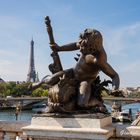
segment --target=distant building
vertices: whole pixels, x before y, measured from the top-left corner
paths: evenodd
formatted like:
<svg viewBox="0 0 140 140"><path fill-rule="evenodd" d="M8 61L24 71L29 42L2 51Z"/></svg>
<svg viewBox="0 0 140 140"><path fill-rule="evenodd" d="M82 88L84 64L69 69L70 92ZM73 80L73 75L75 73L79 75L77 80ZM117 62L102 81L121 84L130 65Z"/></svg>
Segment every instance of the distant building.
<svg viewBox="0 0 140 140"><path fill-rule="evenodd" d="M135 88L133 87L127 87L126 89L129 94L133 93L135 90Z"/></svg>
<svg viewBox="0 0 140 140"><path fill-rule="evenodd" d="M126 97L130 95L135 93L140 92L140 87L124 87L126 88L120 88L120 89L123 93L125 97L126 95Z"/></svg>
<svg viewBox="0 0 140 140"><path fill-rule="evenodd" d="M137 91L140 92L140 87L137 87Z"/></svg>
<svg viewBox="0 0 140 140"><path fill-rule="evenodd" d="M25 81L30 82L38 82L39 78L38 79L38 74L36 73L35 68L34 55L34 42L32 38L31 43L30 56L29 69L27 76L27 80Z"/></svg>
<svg viewBox="0 0 140 140"><path fill-rule="evenodd" d="M5 83L5 82L1 77L0 79L0 83Z"/></svg>

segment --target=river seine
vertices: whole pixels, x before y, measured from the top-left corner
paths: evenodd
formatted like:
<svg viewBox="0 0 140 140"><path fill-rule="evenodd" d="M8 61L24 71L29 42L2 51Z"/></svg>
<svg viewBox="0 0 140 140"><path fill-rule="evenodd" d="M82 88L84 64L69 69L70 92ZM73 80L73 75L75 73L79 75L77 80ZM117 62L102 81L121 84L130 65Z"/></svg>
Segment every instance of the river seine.
<svg viewBox="0 0 140 140"><path fill-rule="evenodd" d="M15 111L13 110L0 110L0 120L10 120L8 121L16 120L16 118ZM31 121L32 115L36 112L34 112L31 110L23 110L22 112L21 110L21 114L20 112L17 119L19 120L26 121Z"/></svg>
<svg viewBox="0 0 140 140"><path fill-rule="evenodd" d="M15 111L13 110L0 110L0 120L7 120L9 121L16 120ZM23 110L18 116L18 120L21 121L31 121L32 116L35 112L31 110ZM132 103L134 104L130 104L122 106L122 110L125 110L132 109L133 119L136 113L138 109L139 111L140 109L140 103ZM107 105L108 110L110 113L111 109L111 106Z"/></svg>

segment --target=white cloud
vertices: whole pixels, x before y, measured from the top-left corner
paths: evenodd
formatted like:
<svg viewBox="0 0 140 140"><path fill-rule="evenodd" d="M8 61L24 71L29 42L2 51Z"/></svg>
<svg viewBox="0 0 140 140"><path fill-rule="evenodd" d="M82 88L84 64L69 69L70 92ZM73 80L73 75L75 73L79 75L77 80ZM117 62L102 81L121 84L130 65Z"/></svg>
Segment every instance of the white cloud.
<svg viewBox="0 0 140 140"><path fill-rule="evenodd" d="M24 80L26 71L25 73L26 68L25 67L26 63L25 59L28 54L27 53L29 44L28 43L30 42L25 42L25 37L23 37L23 32L28 26L27 27L27 22L19 18L10 16L1 16L0 14L0 39L1 37L0 46L0 74L3 79L7 81L12 80Z"/></svg>
<svg viewBox="0 0 140 140"><path fill-rule="evenodd" d="M6 60L0 60L0 63L1 67L6 66L12 64L10 61Z"/></svg>
<svg viewBox="0 0 140 140"><path fill-rule="evenodd" d="M110 55L125 55L125 51L129 50L128 49L133 47L133 49L137 48L137 49L139 48L140 40L137 38L139 38L140 30L140 22L127 26L115 29L110 29L110 30L106 32L105 36L105 40L104 40L106 48Z"/></svg>
<svg viewBox="0 0 140 140"><path fill-rule="evenodd" d="M121 81L121 85L126 87L127 86L132 86L137 87L135 86L140 86L140 76L139 71L140 73L140 66L139 68L140 64L140 61L138 60L134 62L130 62L126 64L121 65L121 69L119 71Z"/></svg>
<svg viewBox="0 0 140 140"><path fill-rule="evenodd" d="M17 54L14 52L10 52L6 50L0 50L0 58L4 57L8 57L11 56L11 57Z"/></svg>
<svg viewBox="0 0 140 140"><path fill-rule="evenodd" d="M26 80L26 76L25 74L27 71L26 67L24 66L26 66L25 62L19 61L1 60L0 63L0 76L6 81L10 81L8 80L13 81L15 81L18 80L16 81L20 80L18 81Z"/></svg>
<svg viewBox="0 0 140 140"><path fill-rule="evenodd" d="M1 18L0 23L1 32L2 30L4 33L5 30L11 32L9 31L14 30L15 31L16 29L16 31L26 26L27 26L27 22L26 22L20 18L18 17L19 18L12 16L6 16L0 15L0 20Z"/></svg>
<svg viewBox="0 0 140 140"><path fill-rule="evenodd" d="M140 41L139 37L140 33L140 22L138 22L131 25L118 28L114 29L111 29L107 30L104 36L105 48L109 58L109 61L111 61L111 65L115 65L117 67L115 68L119 74L121 81L121 87L132 86L140 86L140 73L139 75L140 69L140 54L139 56L140 48Z"/></svg>

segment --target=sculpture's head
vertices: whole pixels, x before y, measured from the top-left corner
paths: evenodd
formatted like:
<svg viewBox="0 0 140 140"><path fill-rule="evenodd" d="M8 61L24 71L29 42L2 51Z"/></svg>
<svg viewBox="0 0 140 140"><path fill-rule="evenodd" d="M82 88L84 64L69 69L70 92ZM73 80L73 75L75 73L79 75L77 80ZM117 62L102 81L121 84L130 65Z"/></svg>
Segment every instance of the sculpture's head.
<svg viewBox="0 0 140 140"><path fill-rule="evenodd" d="M85 29L83 33L80 34L78 43L76 44L79 45L80 49L80 51L84 54L90 54L94 53L93 54L99 51L100 51L101 47L102 49L102 44L103 40L102 36L100 32L94 29Z"/></svg>

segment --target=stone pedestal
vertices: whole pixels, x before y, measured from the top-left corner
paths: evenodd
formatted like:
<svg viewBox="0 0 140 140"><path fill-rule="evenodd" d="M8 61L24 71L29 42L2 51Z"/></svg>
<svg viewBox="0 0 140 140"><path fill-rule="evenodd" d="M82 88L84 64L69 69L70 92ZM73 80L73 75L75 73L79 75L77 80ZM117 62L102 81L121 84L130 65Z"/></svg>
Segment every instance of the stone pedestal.
<svg viewBox="0 0 140 140"><path fill-rule="evenodd" d="M109 138L114 135L114 127L111 126L112 122L111 116L110 115L106 115L99 113L95 114L79 114L75 115L65 114L50 114L34 115L31 122L31 125L22 128L22 129L25 135L36 140L45 140L43 139L50 140L105 140Z"/></svg>

